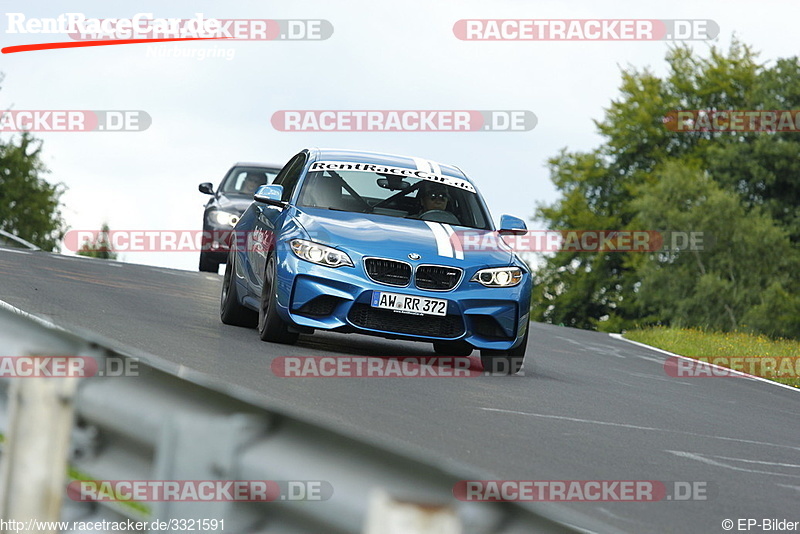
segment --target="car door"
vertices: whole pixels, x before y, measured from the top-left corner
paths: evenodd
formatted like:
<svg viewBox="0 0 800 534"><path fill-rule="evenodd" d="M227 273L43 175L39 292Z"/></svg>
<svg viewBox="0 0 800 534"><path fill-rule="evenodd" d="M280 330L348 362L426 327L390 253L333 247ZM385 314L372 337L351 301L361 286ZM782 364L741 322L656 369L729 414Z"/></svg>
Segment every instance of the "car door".
<svg viewBox="0 0 800 534"><path fill-rule="evenodd" d="M246 248L252 270L251 289L255 294L260 294L267 257L281 232L282 225L285 219L286 210L278 207L260 203L255 203L255 215L254 230L248 240L259 240L259 244L253 243ZM305 166L309 154L305 151L296 155L286 164L272 183L284 187L282 200L288 202Z"/></svg>

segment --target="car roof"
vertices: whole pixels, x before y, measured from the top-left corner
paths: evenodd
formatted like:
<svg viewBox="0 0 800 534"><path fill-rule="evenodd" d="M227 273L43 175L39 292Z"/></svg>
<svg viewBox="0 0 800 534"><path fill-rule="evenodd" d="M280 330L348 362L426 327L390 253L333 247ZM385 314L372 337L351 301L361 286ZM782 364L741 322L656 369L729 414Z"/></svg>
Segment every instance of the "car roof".
<svg viewBox="0 0 800 534"><path fill-rule="evenodd" d="M367 163L408 168L419 168L418 164L432 163L441 169L442 174L463 179L472 184L472 182L461 169L454 165L444 164L423 158L385 153L347 149L325 148L314 148L309 150L313 159L317 161L338 161L358 163Z"/></svg>
<svg viewBox="0 0 800 534"><path fill-rule="evenodd" d="M249 162L238 162L233 165L233 167L260 167L280 170L284 165L278 164L269 163Z"/></svg>

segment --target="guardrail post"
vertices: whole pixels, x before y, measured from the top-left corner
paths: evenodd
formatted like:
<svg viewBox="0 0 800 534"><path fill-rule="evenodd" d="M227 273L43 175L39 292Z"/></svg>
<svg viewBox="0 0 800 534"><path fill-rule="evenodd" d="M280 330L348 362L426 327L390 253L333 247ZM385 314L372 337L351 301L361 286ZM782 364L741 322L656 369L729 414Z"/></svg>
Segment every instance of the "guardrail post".
<svg viewBox="0 0 800 534"><path fill-rule="evenodd" d="M371 494L363 534L462 534L462 528L456 510L450 506L399 500L394 498L382 489L374 489Z"/></svg>
<svg viewBox="0 0 800 534"><path fill-rule="evenodd" d="M267 417L245 414L235 414L230 416L179 413L166 419L161 437L157 442L153 480L231 480L242 476L237 464L241 448L264 434L268 428ZM174 519L194 519L201 518L224 520L225 530L235 532L250 532L259 519L249 514L235 513L237 502L156 502L152 508L152 519L167 521Z"/></svg>
<svg viewBox="0 0 800 534"><path fill-rule="evenodd" d="M73 424L74 398L79 378L18 378L11 381L9 392L9 427L4 447L0 469L0 518L25 522L30 520L55 521L59 519L64 491L71 430ZM55 530L36 529L37 532L55 533Z"/></svg>

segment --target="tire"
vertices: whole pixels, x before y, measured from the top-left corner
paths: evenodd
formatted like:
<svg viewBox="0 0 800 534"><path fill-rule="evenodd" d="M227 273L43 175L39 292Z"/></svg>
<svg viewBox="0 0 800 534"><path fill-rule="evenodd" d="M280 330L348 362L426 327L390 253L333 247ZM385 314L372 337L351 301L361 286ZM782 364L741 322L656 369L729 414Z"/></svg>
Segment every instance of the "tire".
<svg viewBox="0 0 800 534"><path fill-rule="evenodd" d="M486 373L494 375L504 375L517 374L521 369L525 356L528 340L528 331L527 329L522 342L519 346L506 351L488 350L485 349L481 350L481 362Z"/></svg>
<svg viewBox="0 0 800 534"><path fill-rule="evenodd" d="M449 356L465 357L470 355L474 349L469 343L462 341L457 341L455 342L434 342L433 347L435 352L440 355Z"/></svg>
<svg viewBox="0 0 800 534"><path fill-rule="evenodd" d="M253 328L257 326L258 322L258 316L256 312L243 306L239 303L237 286L234 280L235 258L235 253L232 251L229 256L224 275L223 280L220 304L220 319L225 324Z"/></svg>
<svg viewBox="0 0 800 534"><path fill-rule="evenodd" d="M218 273L220 263L208 257L208 254L202 252L200 253L199 268L199 272L209 272Z"/></svg>
<svg viewBox="0 0 800 534"><path fill-rule="evenodd" d="M274 287L277 276L277 269L275 256L273 252L268 258L263 281L258 316L258 329L261 340L285 344L295 344L300 334L288 331L288 324L280 318L277 312L277 295Z"/></svg>

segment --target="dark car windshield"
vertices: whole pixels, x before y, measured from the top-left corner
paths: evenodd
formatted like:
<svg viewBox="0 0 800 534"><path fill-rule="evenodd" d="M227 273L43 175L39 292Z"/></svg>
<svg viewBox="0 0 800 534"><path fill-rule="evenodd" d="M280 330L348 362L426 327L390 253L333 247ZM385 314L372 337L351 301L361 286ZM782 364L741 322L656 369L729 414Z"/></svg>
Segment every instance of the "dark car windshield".
<svg viewBox="0 0 800 534"><path fill-rule="evenodd" d="M476 193L461 188L411 176L399 176L374 172L333 170L310 171L303 183L297 206L318 208L405 218L413 218L481 229L490 229L489 219Z"/></svg>
<svg viewBox="0 0 800 534"><path fill-rule="evenodd" d="M253 195L258 187L272 182L280 170L260 167L237 167L230 172L220 188L220 192L227 194Z"/></svg>

